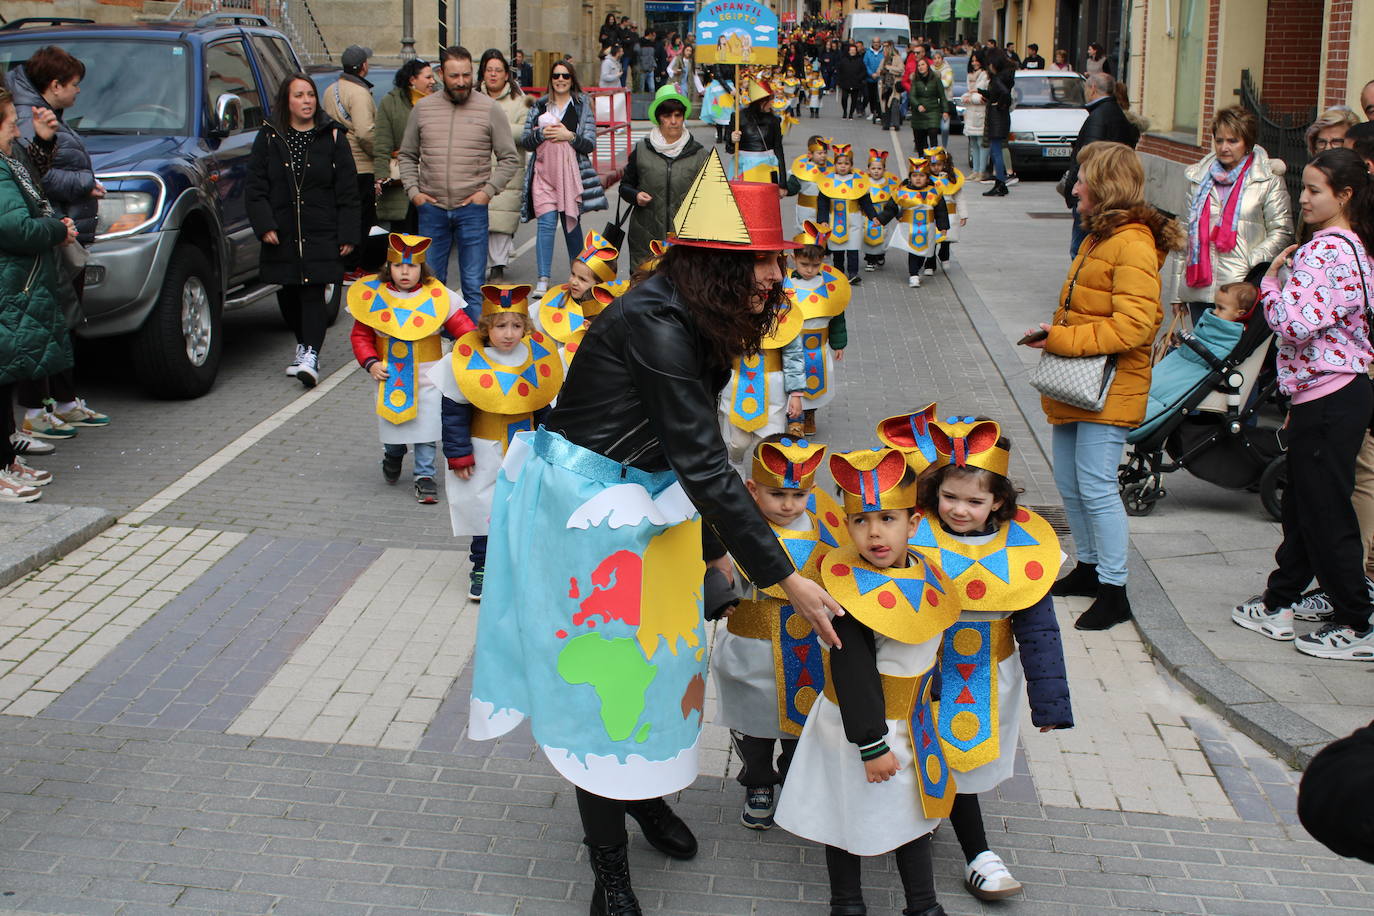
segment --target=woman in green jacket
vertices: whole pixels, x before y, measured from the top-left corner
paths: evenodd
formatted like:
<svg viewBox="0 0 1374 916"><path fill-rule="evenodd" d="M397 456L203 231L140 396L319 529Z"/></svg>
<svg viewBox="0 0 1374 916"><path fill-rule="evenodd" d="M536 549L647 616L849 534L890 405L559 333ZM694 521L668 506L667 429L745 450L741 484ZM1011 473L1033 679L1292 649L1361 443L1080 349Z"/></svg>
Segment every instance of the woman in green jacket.
<svg viewBox="0 0 1374 916"><path fill-rule="evenodd" d="M665 241L672 228L671 222L709 152L685 130L685 120L691 111L691 103L671 83L660 88L648 111L649 119L655 125L647 136L638 142L632 151L618 190L622 201L632 207L628 229L629 265L631 272L650 257L650 241Z"/></svg>
<svg viewBox="0 0 1374 916"><path fill-rule="evenodd" d="M909 95L909 113L913 134L913 155L920 156L923 149L939 146L941 121L948 107L945 89L939 74L934 71L926 58L919 57L910 80Z"/></svg>
<svg viewBox="0 0 1374 916"><path fill-rule="evenodd" d="M374 175L380 187L381 195L377 202L377 219L395 232L415 234L417 230L417 216L414 208L407 198L399 178L391 179L392 170L414 102L434 91L436 82L432 66L424 60L412 59L399 67L394 80L395 88L385 96L378 107L374 124Z"/></svg>
<svg viewBox="0 0 1374 916"><path fill-rule="evenodd" d="M0 87L0 409L4 427L0 430L0 502L32 502L42 495L38 488L52 481L51 473L27 466L14 450L13 386L17 381L42 378L71 366L72 348L58 294L57 247L74 242L77 228L70 218L58 218L41 191L40 177L35 175L21 146L16 110L10 91ZM49 110L37 109L32 117L39 142L36 152L43 153L55 133L56 119Z"/></svg>

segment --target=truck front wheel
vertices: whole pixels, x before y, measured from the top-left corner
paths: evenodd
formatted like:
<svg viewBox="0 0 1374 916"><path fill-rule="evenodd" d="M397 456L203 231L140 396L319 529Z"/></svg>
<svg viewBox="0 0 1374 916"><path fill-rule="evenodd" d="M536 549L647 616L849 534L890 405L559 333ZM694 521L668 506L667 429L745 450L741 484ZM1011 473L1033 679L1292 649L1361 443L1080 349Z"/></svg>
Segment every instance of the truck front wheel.
<svg viewBox="0 0 1374 916"><path fill-rule="evenodd" d="M193 245L181 244L174 251L155 307L134 339L133 356L137 375L144 388L153 396L168 399L187 399L201 396L211 388L216 378L222 354L222 316L213 269L205 253Z"/></svg>

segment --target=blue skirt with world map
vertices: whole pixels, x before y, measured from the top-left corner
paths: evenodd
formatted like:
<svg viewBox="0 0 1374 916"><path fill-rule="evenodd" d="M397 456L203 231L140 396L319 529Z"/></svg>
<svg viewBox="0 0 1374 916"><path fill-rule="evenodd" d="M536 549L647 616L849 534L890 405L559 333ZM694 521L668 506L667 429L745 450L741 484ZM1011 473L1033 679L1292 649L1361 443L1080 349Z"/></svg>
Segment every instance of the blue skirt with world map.
<svg viewBox="0 0 1374 916"><path fill-rule="evenodd" d="M648 473L624 466L543 429L516 435L496 483L474 663L469 732L477 740L500 737L528 717L535 739L559 773L582 789L609 798L642 799L677 792L695 780L705 687L707 641L702 611L701 519L672 472Z"/></svg>

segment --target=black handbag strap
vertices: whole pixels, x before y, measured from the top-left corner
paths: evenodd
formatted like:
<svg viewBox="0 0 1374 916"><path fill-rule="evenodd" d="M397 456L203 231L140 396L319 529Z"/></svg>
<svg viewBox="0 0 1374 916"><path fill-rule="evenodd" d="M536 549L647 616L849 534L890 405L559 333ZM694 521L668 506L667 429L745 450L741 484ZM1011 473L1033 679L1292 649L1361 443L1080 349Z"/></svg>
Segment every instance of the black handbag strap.
<svg viewBox="0 0 1374 916"><path fill-rule="evenodd" d="M1071 278L1067 291L1061 306L1065 326L1067 326L1067 317L1073 293L1075 288L1078 275L1086 261L1086 256L1091 251L1091 246L1088 251L1084 251L1081 256Z"/></svg>

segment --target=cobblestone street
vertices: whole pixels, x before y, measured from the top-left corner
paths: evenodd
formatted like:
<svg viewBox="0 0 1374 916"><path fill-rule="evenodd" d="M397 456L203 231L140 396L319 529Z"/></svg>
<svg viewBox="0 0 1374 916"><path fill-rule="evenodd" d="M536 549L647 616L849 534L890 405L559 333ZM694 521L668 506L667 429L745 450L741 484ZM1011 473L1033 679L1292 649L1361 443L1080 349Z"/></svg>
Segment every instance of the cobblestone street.
<svg viewBox="0 0 1374 916"><path fill-rule="evenodd" d="M14 544L53 524L57 504L111 512L119 521L0 591L0 911L21 913L584 914L592 888L574 795L521 728L495 743L465 738L477 605L467 601L467 541L451 538L446 505L417 506L405 481L391 488L382 481L370 382L348 356L346 318L329 332L319 387L307 394L283 373L290 340L270 301L226 319L230 340L219 385L201 400L144 401L111 364L92 359L89 399L115 418L108 430L89 430L37 463L56 474L37 515L0 522L0 541ZM1071 628L1087 599L1059 601L1077 728L1042 735L1025 721L1016 776L983 802L990 843L1025 887L1023 897L985 905L963 890L963 858L948 827L935 837L937 888L950 915L1085 916L1150 912L1252 916L1374 912L1374 867L1335 856L1305 835L1294 814L1300 753L1370 718L1366 667L1340 662L1293 663L1292 653L1231 627L1225 611L1252 592L1277 538L1253 494L1216 494L1183 479L1151 519L1135 520L1131 591L1141 626L1084 634ZM1048 182L1021 182L1006 198L985 201L976 183L964 191L970 217L954 268L910 290L899 256L856 288L837 402L820 414L818 440L842 449L869 445L878 419L937 400L943 413L989 414L1014 441L1012 472L1028 504L1058 510L1043 420L1023 378L1029 358L1010 343L1049 310L1064 277L1069 224L1060 201ZM646 913L821 915L829 898L822 848L782 832L745 830L728 733L708 724L699 779L675 803L702 843L693 861L666 860L630 828L634 884ZM860 121L840 123L832 100L827 117L792 130L789 153L814 132L852 136L855 147L890 146L890 136ZM1263 714L1298 716L1273 697L1266 678L1294 678L1297 668L1328 686L1313 700L1289 683L1309 717L1261 728ZM1239 717L1216 680L1234 655L1254 668L1251 718ZM867 865L871 913L900 912L900 880L887 857ZM1167 656L1164 619L1216 653ZM532 252L506 280L533 282Z"/></svg>

